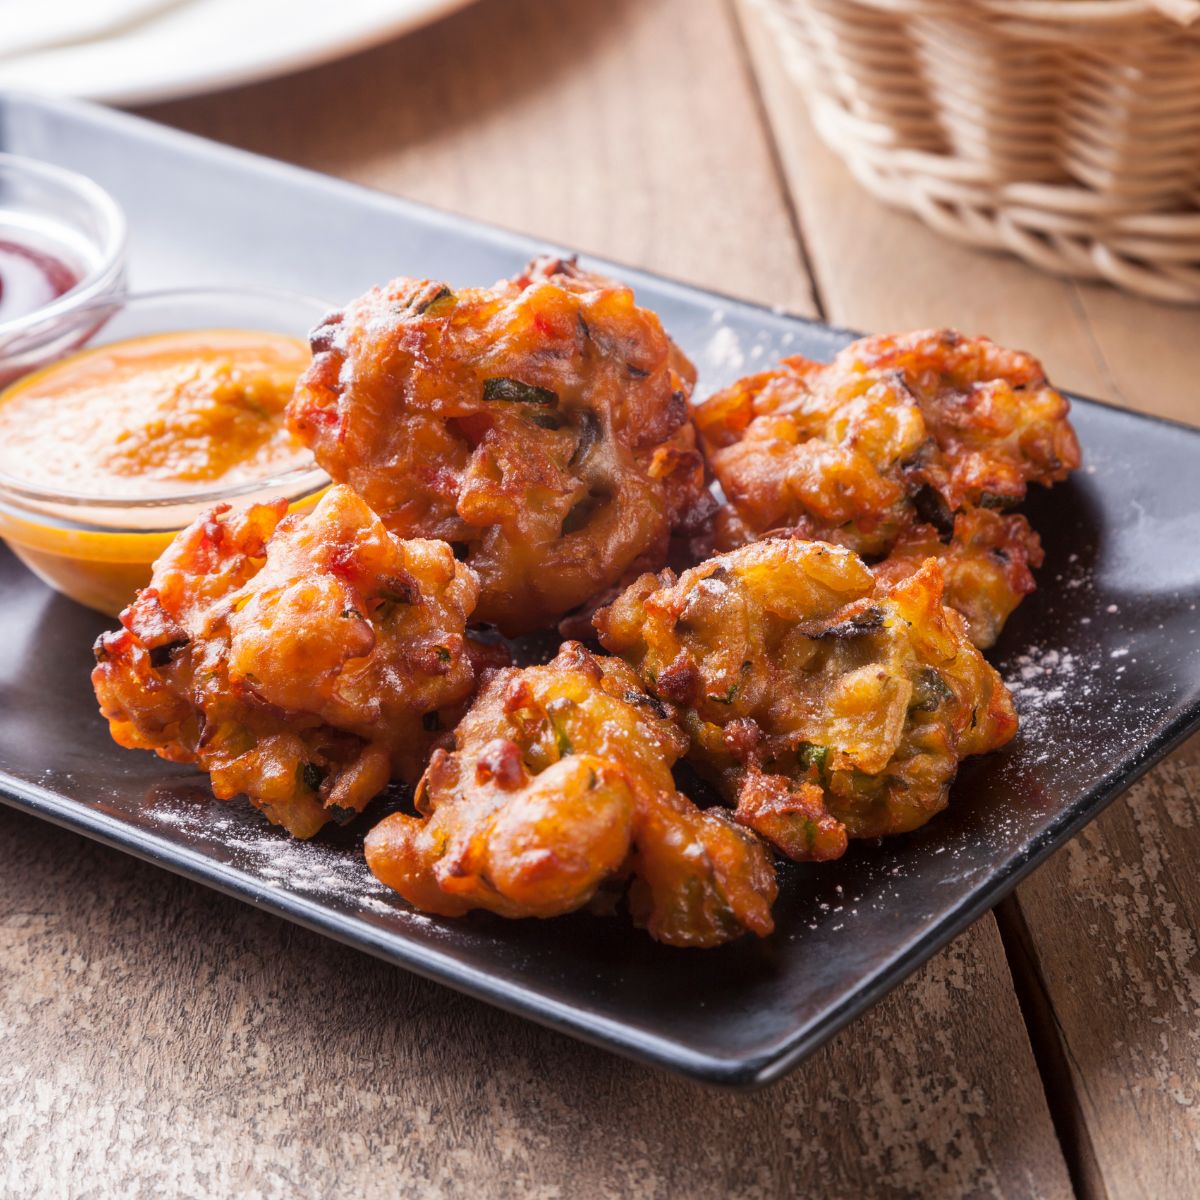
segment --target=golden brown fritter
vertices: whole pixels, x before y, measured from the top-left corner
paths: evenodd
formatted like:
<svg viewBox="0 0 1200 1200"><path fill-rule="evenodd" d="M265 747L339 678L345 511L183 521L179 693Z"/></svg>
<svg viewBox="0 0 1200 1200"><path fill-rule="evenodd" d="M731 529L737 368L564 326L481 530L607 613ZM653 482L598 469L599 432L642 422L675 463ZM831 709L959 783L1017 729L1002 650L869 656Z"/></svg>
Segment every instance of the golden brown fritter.
<svg viewBox="0 0 1200 1200"><path fill-rule="evenodd" d="M436 751L416 794L421 819L396 812L369 833L365 853L374 874L419 909L454 917L480 907L507 917L549 917L575 910L629 878L630 906L636 921L660 941L679 946L713 946L749 931L765 937L773 928L770 912L777 890L769 855L758 840L717 813L702 811L676 790L669 768L686 751L686 739L622 661L595 657L570 641L549 665L500 671L490 677L458 728L454 752Z"/></svg>
<svg viewBox="0 0 1200 1200"><path fill-rule="evenodd" d="M966 617L968 634L975 647L985 650L995 644L1010 614L1037 587L1031 570L1041 565L1044 557L1040 539L1022 514L1004 514L988 509L964 507L941 529L921 522L901 529L887 557L871 565L876 578L894 584L920 568L929 558L937 559L944 578L943 603ZM691 559L707 557L709 544L734 548L755 540L755 535L741 523L731 506L721 508L706 538L698 539L698 550ZM783 530L767 536L793 536L808 540L799 530ZM830 544L841 544L840 531L834 531L829 537Z"/></svg>
<svg viewBox="0 0 1200 1200"><path fill-rule="evenodd" d="M1080 464L1079 447L1067 417L1069 402L1048 384L1040 364L1030 356L946 330L861 339L841 351L830 365L796 357L784 359L776 369L743 379L697 406L694 416L706 455L730 503L715 522L714 545L728 550L773 530L792 529L800 536L841 544L870 559L886 557L903 539L924 538L914 527L932 526L944 544L953 545L956 515L969 514L966 525L973 533L985 526L990 544L1036 564L1029 531L997 526L972 510L1006 508L1022 500L1031 481L1051 485ZM956 568L949 567L948 603L960 604ZM972 554L964 547L936 552L956 562Z"/></svg>
<svg viewBox="0 0 1200 1200"><path fill-rule="evenodd" d="M872 568L876 578L886 583L897 583L918 570L928 558L936 558L944 578L943 603L965 616L972 644L982 649L994 645L1006 621L1024 597L1036 589L1031 569L1040 566L1044 556L1039 538L1022 514L1002 514L988 509L966 508L955 515L952 535L947 542L933 526L923 524L910 527L900 537L888 556Z"/></svg>
<svg viewBox="0 0 1200 1200"><path fill-rule="evenodd" d="M630 662L657 697L677 707L692 744L691 759L736 807L736 817L795 859L830 859L844 853L847 837L873 837L915 829L943 808L960 759L1003 745L1017 729L1012 702L998 675L967 639L963 618L941 604L941 571L932 560L896 585L878 585L858 556L840 546L773 537L714 558L686 572L645 575L595 619L602 645Z"/></svg>
<svg viewBox="0 0 1200 1200"><path fill-rule="evenodd" d="M670 534L704 492L703 468L686 407L695 373L651 312L636 305L631 289L578 269L571 261L544 259L531 264L521 276L490 289L460 290L429 280L400 279L369 292L330 317L312 334L313 364L301 380L289 409L290 423L333 478L354 488L398 535L443 538L479 575L482 590L475 616L512 636L543 628L626 576L664 563Z"/></svg>
<svg viewBox="0 0 1200 1200"><path fill-rule="evenodd" d="M235 512L221 504L180 533L156 563L151 583L121 615L122 628L97 640L93 685L115 741L126 747L150 749L172 762L197 763L210 774L214 793L224 800L244 792L270 819L301 839L312 836L327 820L350 820L394 777L416 781L437 731L469 696L476 676L463 632L477 595L477 580L443 542L395 538L351 491L335 486L309 514L287 516L284 501Z"/></svg>
<svg viewBox="0 0 1200 1200"><path fill-rule="evenodd" d="M943 330L863 339L842 350L830 365L796 357L784 359L777 369L744 379L696 406L695 421L716 475L745 526L756 533L793 526L816 538L838 532L838 541L863 555L885 554L901 532L931 511L944 520L965 506L1004 505L1022 500L1029 482L1052 484L1079 464L1079 447L1067 418L1068 400L1048 385L1040 364L1028 355L1002 349L990 341Z"/></svg>

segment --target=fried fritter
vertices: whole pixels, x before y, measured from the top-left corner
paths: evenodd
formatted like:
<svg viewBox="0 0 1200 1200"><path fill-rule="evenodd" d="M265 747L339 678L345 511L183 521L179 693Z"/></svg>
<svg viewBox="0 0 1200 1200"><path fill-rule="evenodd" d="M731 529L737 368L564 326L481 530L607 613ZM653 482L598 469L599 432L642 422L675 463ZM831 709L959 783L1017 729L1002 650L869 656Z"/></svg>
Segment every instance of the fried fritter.
<svg viewBox="0 0 1200 1200"><path fill-rule="evenodd" d="M1039 537L1022 514L1003 514L987 509L967 507L955 514L951 524L940 529L928 524L915 524L903 529L887 557L871 566L876 578L891 583L900 582L931 558L937 559L944 578L943 603L966 617L968 634L975 647L985 650L995 643L1008 618L1024 598L1037 589L1031 568L1041 566L1044 556ZM740 521L728 504L719 513L706 542L737 548L756 539ZM795 536L808 541L798 530L777 531L773 536ZM709 556L704 539L693 558ZM838 530L830 538L831 544L840 544Z"/></svg>
<svg viewBox="0 0 1200 1200"><path fill-rule="evenodd" d="M272 820L300 839L310 837L328 821L350 820L394 777L414 782L421 773L433 740L474 688L475 673L463 632L477 595L477 580L442 541L398 539L349 489L334 487L309 514L288 516L285 500L235 512L223 503L182 531L157 561L150 584L121 615L122 629L99 637L92 683L114 739L124 747L150 749L165 759L202 766L221 800L243 793Z"/></svg>
<svg viewBox="0 0 1200 1200"><path fill-rule="evenodd" d="M842 547L782 537L759 541L683 572L644 576L595 618L601 644L633 665L654 696L675 706L692 742L691 758L736 808L736 817L796 860L825 860L842 855L849 837L868 838L915 829L943 808L960 759L1003 745L1016 732L1016 714L1001 679L967 638L962 616L941 604L941 570L932 559L895 585L878 584L859 557Z"/></svg>
<svg viewBox="0 0 1200 1200"><path fill-rule="evenodd" d="M694 416L706 455L731 504L715 522L715 547L728 550L773 530L792 529L801 537L841 544L870 559L884 558L903 540L918 541L951 564L974 556L974 550L954 544L956 516L967 513L966 527L975 535L983 528L991 549L1013 550L1026 566L1039 558L1030 530L997 525L975 511L1008 508L1022 500L1031 481L1050 486L1080 464L1079 446L1067 417L1069 402L1048 384L1041 366L1033 357L946 329L863 339L847 347L828 366L800 357L786 358L773 370L743 379L697 406ZM960 569L948 564L948 604L971 603L957 585ZM948 549L936 549L918 526L932 526ZM999 627L991 622L972 626L977 638ZM1018 599L1032 578L1021 577L1013 593Z"/></svg>
<svg viewBox="0 0 1200 1200"><path fill-rule="evenodd" d="M453 291L443 283L403 278L373 290L332 315L312 333L313 364L301 379L289 409L290 424L333 478L356 489L395 534L444 538L479 575L482 590L475 616L512 636L545 627L613 584L664 563L670 534L704 493L704 472L687 409L695 372L651 311L636 306L632 290L558 259L543 259L494 288Z"/></svg>
<svg viewBox="0 0 1200 1200"><path fill-rule="evenodd" d="M1040 540L1022 514L1001 514L988 509L966 508L955 515L952 535L948 541L932 526L923 524L910 527L901 535L889 555L871 569L878 580L895 584L917 571L928 558L936 558L944 578L943 603L965 616L971 641L980 649L993 646L1008 618L1023 599L1037 588L1031 570L1041 565L1044 558Z"/></svg>
<svg viewBox="0 0 1200 1200"><path fill-rule="evenodd" d="M770 912L776 893L775 874L763 844L717 812L702 811L676 790L670 767L687 749L686 739L623 661L592 656L581 644L567 642L549 665L500 671L490 677L457 730L455 751L436 750L415 797L422 819L396 812L369 833L365 849L372 872L417 908L453 917L481 907L506 917L551 917L577 909L630 879L629 900L635 920L659 940L677 946L715 946L749 930L763 937L773 929Z"/></svg>

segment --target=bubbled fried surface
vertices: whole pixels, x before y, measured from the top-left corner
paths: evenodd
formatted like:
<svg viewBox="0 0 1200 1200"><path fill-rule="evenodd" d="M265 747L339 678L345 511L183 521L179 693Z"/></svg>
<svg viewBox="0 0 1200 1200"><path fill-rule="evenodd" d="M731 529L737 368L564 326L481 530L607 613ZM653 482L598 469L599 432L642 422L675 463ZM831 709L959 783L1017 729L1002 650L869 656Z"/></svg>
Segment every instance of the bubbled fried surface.
<svg viewBox="0 0 1200 1200"><path fill-rule="evenodd" d="M691 740L691 759L736 807L736 817L795 859L830 859L844 853L848 837L873 837L915 829L943 808L960 759L1001 746L1016 732L1016 715L1002 680L968 640L962 617L943 606L941 570L933 559L894 585L879 585L858 556L840 546L773 537L709 560L677 577L670 571L642 577L595 618L601 644L633 665L653 694L676 707Z"/></svg>
<svg viewBox="0 0 1200 1200"><path fill-rule="evenodd" d="M332 316L312 334L313 364L299 384L288 413L291 425L334 479L352 486L397 534L446 539L480 576L481 593L476 615L512 636L547 626L631 573L663 564L672 527L683 521L704 490L703 468L686 408L695 373L651 312L636 305L632 290L557 259L542 259L492 289L452 290L434 281L401 279L369 292Z"/></svg>
<svg viewBox="0 0 1200 1200"><path fill-rule="evenodd" d="M885 554L898 534L932 508L951 514L967 506L1020 502L1030 482L1049 484L1063 479L1081 460L1064 397L1048 385L1040 364L1030 356L1000 348L990 341L943 330L862 339L841 351L830 365L798 357L784 359L777 368L742 380L696 407L695 420L711 464L739 518L757 534L781 527L800 527L812 538L839 531L838 541L861 554Z"/></svg>
<svg viewBox="0 0 1200 1200"><path fill-rule="evenodd" d="M871 559L888 556L900 541L921 540L927 552L958 561L948 569L947 602L971 615L970 597L959 589L961 560L980 556L957 542L956 516L966 514L973 534L987 521L973 511L1009 508L1022 500L1030 483L1049 485L1065 478L1081 462L1078 444L1068 419L1069 401L1049 385L1041 365L1029 355L1001 348L986 338L967 338L950 329L866 338L843 349L829 365L798 357L784 359L776 369L743 379L699 405L693 414L708 459L730 503L715 523L715 547L728 550L773 530L793 529L799 536L833 541ZM1016 601L1024 594L1020 568L1037 562L1041 550L1031 549L1031 532L990 525L983 539L998 560L1011 545L1019 564L1007 582ZM972 632L979 646L990 646L999 625L972 619ZM985 608L997 615L1004 605L987 602ZM926 535L931 525L941 546L935 546ZM1003 572L990 572L995 587Z"/></svg>
<svg viewBox="0 0 1200 1200"><path fill-rule="evenodd" d="M369 833L365 853L374 874L419 909L454 917L480 907L506 917L550 917L572 911L629 885L629 901L635 920L659 940L677 946L713 946L749 931L765 937L773 928L770 912L776 893L775 875L763 844L718 814L701 811L675 788L670 769L688 745L663 706L643 691L634 672L621 661L593 656L579 644L567 642L550 664L493 673L458 728L453 752L436 751L416 794L420 818L396 812Z"/></svg>
<svg viewBox="0 0 1200 1200"><path fill-rule="evenodd" d="M442 542L394 538L355 494L336 486L308 514L286 516L286 501L236 511L221 504L179 534L155 565L151 583L121 615L122 628L97 640L93 685L114 739L123 746L153 750L163 758L202 766L222 800L243 793L274 822L300 838L310 837L330 819L350 819L394 777L413 781L420 775L442 713L467 700L475 679L463 632L477 595L477 581Z"/></svg>
<svg viewBox="0 0 1200 1200"><path fill-rule="evenodd" d="M964 616L973 645L986 649L994 644L1009 616L1036 587L1031 568L1041 566L1044 556L1039 538L1022 514L1002 514L988 509L968 508L954 515L952 534L948 539L930 524L914 525L903 532L887 557L871 569L878 580L896 584L919 569L928 558L936 558L944 578L943 602Z"/></svg>

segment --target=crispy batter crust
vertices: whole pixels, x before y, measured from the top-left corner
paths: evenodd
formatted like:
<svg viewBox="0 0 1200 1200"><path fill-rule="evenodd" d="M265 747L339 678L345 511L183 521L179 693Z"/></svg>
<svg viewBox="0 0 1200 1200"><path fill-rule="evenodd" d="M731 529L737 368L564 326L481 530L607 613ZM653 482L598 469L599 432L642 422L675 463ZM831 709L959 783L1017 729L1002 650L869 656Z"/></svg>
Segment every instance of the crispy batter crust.
<svg viewBox="0 0 1200 1200"><path fill-rule="evenodd" d="M394 538L355 494L335 486L308 515L286 516L287 502L253 506L239 513L222 504L181 532L155 566L152 582L121 615L122 628L97 640L93 685L115 741L126 747L149 749L171 761L197 763L210 774L215 793L224 800L243 792L272 820L299 838L311 837L326 821L350 819L394 777L416 780L438 730L472 691L475 673L463 632L477 595L477 581L442 542Z"/></svg>
<svg viewBox="0 0 1200 1200"><path fill-rule="evenodd" d="M928 558L937 558L944 578L943 602L964 616L972 642L981 649L994 645L1006 621L1023 599L1037 588L1031 569L1041 566L1044 557L1040 540L1022 514L1004 514L981 508L966 508L955 515L952 535L948 540L929 524L914 525L903 532L888 556L872 568L876 578L887 584L898 583L919 569Z"/></svg>
<svg viewBox="0 0 1200 1200"><path fill-rule="evenodd" d="M396 812L369 833L365 853L374 874L418 908L454 917L480 907L507 917L550 917L577 909L629 878L632 915L658 940L680 946L713 946L750 930L763 937L773 929L770 910L776 895L774 872L762 843L715 812L703 812L676 790L669 768L686 749L686 739L622 661L594 657L578 643L566 643L551 664L492 674L457 730L454 752L436 751L416 794L420 818Z"/></svg>
<svg viewBox="0 0 1200 1200"><path fill-rule="evenodd" d="M1041 366L1033 357L947 330L861 339L840 352L830 365L789 357L774 369L742 380L698 405L694 415L705 453L731 505L715 521L715 547L728 550L773 530L793 529L799 536L841 544L870 559L883 558L905 544L886 578L897 578L898 564L919 565L911 546L954 561L947 568L947 602L972 616L971 575L961 564L975 558L990 589L1008 588L1007 598L984 601L988 620L972 619L972 635L985 647L1032 582L1027 567L1040 561L1040 550L1028 526L998 524L976 510L1006 509L1022 500L1031 481L1050 486L1080 464L1079 446L1068 420L1069 402L1048 384ZM1007 578L986 569L977 549L997 557L1007 555L1017 565ZM962 542L955 520L962 515L970 541Z"/></svg>
<svg viewBox="0 0 1200 1200"><path fill-rule="evenodd" d="M795 859L832 859L844 853L848 837L873 837L915 829L943 808L960 759L1004 744L1016 731L1016 715L1001 679L969 641L961 615L943 607L941 570L933 559L894 585L878 584L858 556L840 546L774 537L712 559L676 577L672 571L642 577L595 620L602 645L629 662L656 697L675 706L691 740L691 758L718 786L743 822Z"/></svg>
<svg viewBox="0 0 1200 1200"><path fill-rule="evenodd" d="M543 628L628 575L663 564L670 534L703 493L705 479L686 405L695 374L653 313L636 305L631 289L578 269L570 260L544 259L492 289L452 290L437 281L400 279L369 292L329 318L311 335L314 358L289 407L290 424L334 478L353 487L398 535L445 538L479 575L482 590L475 619L494 623L510 636Z"/></svg>

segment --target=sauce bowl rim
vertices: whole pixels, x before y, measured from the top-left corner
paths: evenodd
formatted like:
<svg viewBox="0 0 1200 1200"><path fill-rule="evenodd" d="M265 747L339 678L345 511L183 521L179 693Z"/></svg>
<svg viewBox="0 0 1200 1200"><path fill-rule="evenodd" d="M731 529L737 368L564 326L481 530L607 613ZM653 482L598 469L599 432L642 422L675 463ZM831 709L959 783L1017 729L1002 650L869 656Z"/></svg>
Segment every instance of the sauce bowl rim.
<svg viewBox="0 0 1200 1200"><path fill-rule="evenodd" d="M128 225L123 209L106 189L83 173L27 156L0 151L0 173L9 170L58 185L72 191L101 218L100 264L58 297L32 311L0 322L0 338L9 338L71 314L99 298L118 284L123 275L128 241Z"/></svg>
<svg viewBox="0 0 1200 1200"><path fill-rule="evenodd" d="M40 506L67 509L89 509L105 513L140 511L212 504L273 491L295 500L329 486L333 480L313 461L277 473L230 484L215 483L209 486L150 496L114 493L98 494L38 484L0 471L0 501L8 508L22 510L24 516L59 522L65 514L44 511ZM84 323L135 305L168 304L172 302L229 298L299 303L329 313L338 307L326 300L302 292L254 285L199 285L124 292L95 298L74 308L64 319ZM39 368L46 371L78 354L104 346L85 346ZM78 520L79 527L109 531L115 527L86 519ZM8 390L18 388L29 375L23 375L0 389L0 404ZM241 327L212 324L212 329ZM39 310L38 317L45 320L45 310Z"/></svg>

